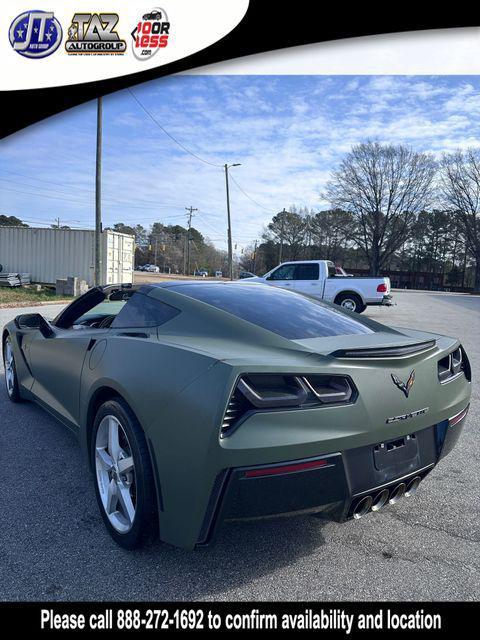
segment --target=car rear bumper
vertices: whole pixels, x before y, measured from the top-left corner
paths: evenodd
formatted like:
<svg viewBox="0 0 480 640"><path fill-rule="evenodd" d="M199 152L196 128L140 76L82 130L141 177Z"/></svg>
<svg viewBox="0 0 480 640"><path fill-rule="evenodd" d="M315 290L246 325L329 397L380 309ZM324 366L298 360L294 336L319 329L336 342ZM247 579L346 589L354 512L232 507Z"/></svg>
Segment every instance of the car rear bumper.
<svg viewBox="0 0 480 640"><path fill-rule="evenodd" d="M362 515L362 509L368 512L380 496L387 503L412 492L415 487L455 445L465 423L466 411L457 421L453 418L394 440L369 445L323 456L273 464L225 469L216 478L197 544L202 545L210 543L222 522L233 520L265 518L283 515L322 512L328 519L342 521Z"/></svg>

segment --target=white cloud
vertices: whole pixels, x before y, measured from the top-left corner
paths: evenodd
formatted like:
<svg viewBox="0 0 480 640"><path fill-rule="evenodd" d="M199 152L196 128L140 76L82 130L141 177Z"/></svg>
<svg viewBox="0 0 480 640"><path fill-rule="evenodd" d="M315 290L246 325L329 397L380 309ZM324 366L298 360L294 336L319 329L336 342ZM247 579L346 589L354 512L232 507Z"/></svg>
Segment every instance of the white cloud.
<svg viewBox="0 0 480 640"><path fill-rule="evenodd" d="M256 238L273 214L293 203L313 209L327 206L320 195L331 172L352 145L369 138L388 143L404 143L439 156L443 152L469 146L480 147L480 98L477 78L353 77L184 77L172 77L136 87L134 93L171 134L194 153L211 163L240 162L243 166L232 169L232 175L260 207L243 195L232 181L231 194L234 240L241 246ZM104 99L103 211L106 224L121 221L148 225L155 220L185 224L185 205L200 208L194 224L223 249L226 243L225 181L222 168L209 166L184 152L152 122L125 91ZM37 178L37 182L12 175L13 184L0 180L0 210L25 217L80 220L91 227L94 212L95 104L91 103L35 126L3 142L0 151L0 177L9 178L7 171L17 171Z"/></svg>

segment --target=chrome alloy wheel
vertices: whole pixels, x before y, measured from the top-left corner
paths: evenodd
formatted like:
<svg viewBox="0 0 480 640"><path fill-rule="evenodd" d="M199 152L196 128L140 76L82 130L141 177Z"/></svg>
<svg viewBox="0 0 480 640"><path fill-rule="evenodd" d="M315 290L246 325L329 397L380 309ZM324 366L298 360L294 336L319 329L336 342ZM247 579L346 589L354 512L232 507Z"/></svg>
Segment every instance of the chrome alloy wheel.
<svg viewBox="0 0 480 640"><path fill-rule="evenodd" d="M13 395L15 384L15 378L14 357L13 350L10 338L8 336L5 341L4 352L4 359L5 375L6 387L9 398Z"/></svg>
<svg viewBox="0 0 480 640"><path fill-rule="evenodd" d="M136 483L135 470L131 447L124 429L118 419L112 415L108 415L103 418L98 427L95 446L95 460L97 484L102 503L106 514L115 530L121 533L127 533L132 528L136 510Z"/></svg>
<svg viewBox="0 0 480 640"><path fill-rule="evenodd" d="M354 311L356 310L356 305L357 307L356 301L350 298L343 299L340 306L347 309L347 310Z"/></svg>

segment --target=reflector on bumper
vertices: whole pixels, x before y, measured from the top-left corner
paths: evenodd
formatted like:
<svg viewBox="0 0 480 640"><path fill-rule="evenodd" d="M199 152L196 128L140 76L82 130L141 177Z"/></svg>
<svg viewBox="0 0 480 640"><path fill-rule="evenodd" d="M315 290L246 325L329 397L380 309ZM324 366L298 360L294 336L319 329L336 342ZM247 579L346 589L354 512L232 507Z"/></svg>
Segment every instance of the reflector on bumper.
<svg viewBox="0 0 480 640"><path fill-rule="evenodd" d="M272 467L268 467L246 470L244 474L244 478L261 477L291 473L321 468L331 464L328 460L324 459L284 465L277 465Z"/></svg>
<svg viewBox="0 0 480 640"><path fill-rule="evenodd" d="M460 422L467 416L469 409L469 405L467 405L467 407L457 414L449 419L448 423L450 427L454 426Z"/></svg>

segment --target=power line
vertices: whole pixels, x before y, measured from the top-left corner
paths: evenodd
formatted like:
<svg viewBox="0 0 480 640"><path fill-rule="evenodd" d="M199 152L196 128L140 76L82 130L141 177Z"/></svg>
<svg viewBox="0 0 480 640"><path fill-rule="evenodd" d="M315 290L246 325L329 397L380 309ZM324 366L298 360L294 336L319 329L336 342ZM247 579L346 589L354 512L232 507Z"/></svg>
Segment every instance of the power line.
<svg viewBox="0 0 480 640"><path fill-rule="evenodd" d="M184 208L176 205L170 205L162 203L154 203L153 201L145 201L144 205L141 200L138 204L133 204L125 200L107 198L103 200L103 205L112 206L122 204L131 209L138 209L142 210L149 209L155 210L158 208L166 208L170 209L175 208ZM51 199L61 200L77 204L86 205L85 200L81 200L67 197L62 195L55 195L48 193L26 191L7 187L1 187L5 191L9 191L25 195L41 197ZM36 187L33 185L27 185L33 188L39 189L41 187ZM179 214L176 218L182 218Z"/></svg>
<svg viewBox="0 0 480 640"><path fill-rule="evenodd" d="M76 185L72 185L64 184L29 175L17 172L10 171L2 168L0 168L0 171L11 175L15 175L39 182L43 182L47 184L51 184L55 186L65 187L65 186L69 187L70 186L76 190L87 191L93 194L93 191L89 188ZM31 187L40 188L33 185L26 185ZM16 184L22 184L15 181L10 181ZM8 180L5 178L0 178L3 180Z"/></svg>
<svg viewBox="0 0 480 640"><path fill-rule="evenodd" d="M265 210L271 212L271 209L266 207L258 202L247 193L239 184L232 174L231 178L234 183L243 195L246 197L255 204Z"/></svg>
<svg viewBox="0 0 480 640"><path fill-rule="evenodd" d="M151 208L168 208L183 209L183 205L170 203L161 203L151 200L144 200L136 198L135 201L137 205L132 204L127 200L120 198L116 198L108 195L104 202L119 203L128 205L130 207L137 208L150 208L145 206L151 204ZM74 201L73 199L68 197L68 193L61 191L49 189L48 194L42 193L35 193L35 195L50 197L51 193L61 194L62 198L66 194L66 200ZM13 184L22 186L24 184L17 181L6 178L0 176L0 180L9 182ZM26 187L40 190L44 188L36 185L27 184ZM20 193L24 193L28 195L34 195L30 192L26 192L22 190L7 189L5 189ZM93 197L93 191L89 190L89 194ZM75 201L82 203L85 201L76 199ZM59 183L48 182L50 183L58 185Z"/></svg>
<svg viewBox="0 0 480 640"><path fill-rule="evenodd" d="M198 216L203 223L207 226L208 226L216 232L218 232L218 227L215 227L203 218L203 216L198 213Z"/></svg>
<svg viewBox="0 0 480 640"><path fill-rule="evenodd" d="M135 100L140 107L147 115L163 132L166 135L187 153L194 157L198 160L208 165L220 168L222 165L217 164L204 159L192 151L182 143L178 140L163 127L153 115L143 104L129 87L128 90L131 95Z"/></svg>
<svg viewBox="0 0 480 640"><path fill-rule="evenodd" d="M85 204L84 201L68 198L40 193L35 193L4 187L3 186L1 190L24 194L27 195L44 197L54 199L63 200L76 203L77 204Z"/></svg>

